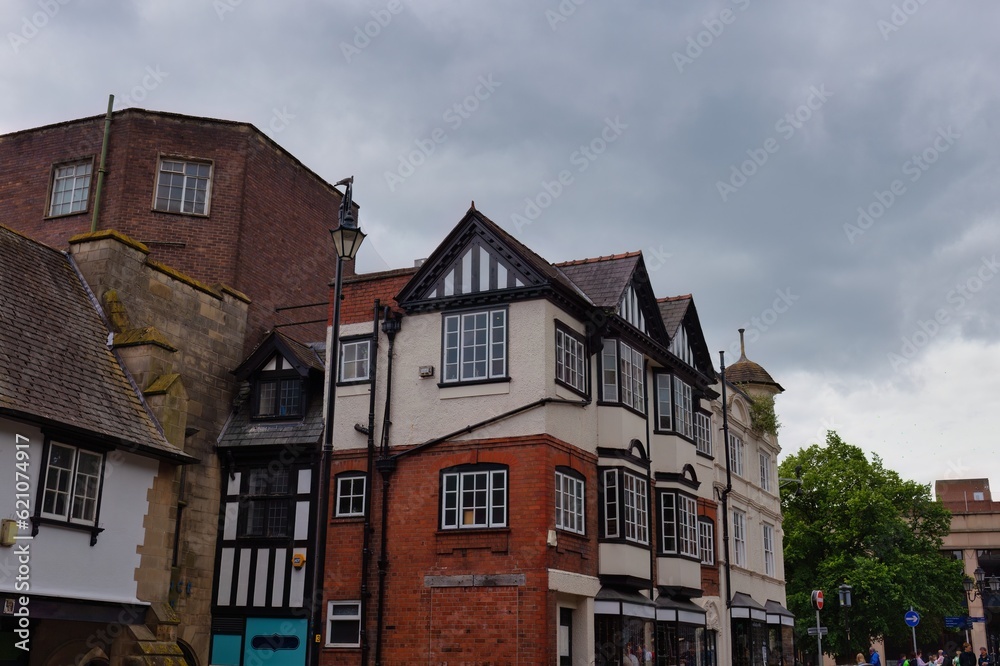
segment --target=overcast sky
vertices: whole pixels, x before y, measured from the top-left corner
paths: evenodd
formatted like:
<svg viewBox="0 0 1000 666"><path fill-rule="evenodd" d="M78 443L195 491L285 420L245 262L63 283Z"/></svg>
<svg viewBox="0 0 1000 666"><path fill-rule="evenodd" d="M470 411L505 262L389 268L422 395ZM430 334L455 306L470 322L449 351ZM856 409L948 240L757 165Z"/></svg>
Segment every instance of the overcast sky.
<svg viewBox="0 0 1000 666"><path fill-rule="evenodd" d="M643 249L657 295L693 294L711 351L726 350L727 364L738 359L737 328L747 328L748 351L786 390L777 402L785 453L822 440L827 428L884 460L886 465L917 481L986 476L999 481L994 411L1000 395L1000 264L996 263L1000 240L1000 80L1000 4L932 0L838 0L835 4L741 0L608 3L595 0L309 2L246 0L139 2L103 0L4 0L0 6L0 133L104 113L111 93L118 109L130 106L253 123L330 183L353 174L361 224L370 235L358 259L361 271L401 267L429 254L475 200L476 207L551 262Z"/></svg>

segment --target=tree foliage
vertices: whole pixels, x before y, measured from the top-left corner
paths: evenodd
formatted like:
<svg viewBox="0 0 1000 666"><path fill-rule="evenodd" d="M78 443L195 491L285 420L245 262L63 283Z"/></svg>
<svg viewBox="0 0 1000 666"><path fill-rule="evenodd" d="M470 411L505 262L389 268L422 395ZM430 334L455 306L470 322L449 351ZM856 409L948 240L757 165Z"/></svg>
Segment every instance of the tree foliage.
<svg viewBox="0 0 1000 666"><path fill-rule="evenodd" d="M796 468L801 465L802 488L786 485L782 490L785 577L788 607L796 616L796 639L799 646L809 645L806 628L816 625L816 614L811 605L811 590L822 589L827 600L819 617L830 633L823 640L824 652L847 657L863 651L879 636L897 644L909 644L911 629L904 623L904 615L911 606L922 615L917 631L918 642L933 643L941 636L944 616L963 614L962 563L941 554L942 539L949 533L951 513L939 502L932 501L929 486L901 479L897 473L884 467L877 454L869 461L861 449L843 442L835 432L828 432L826 446L813 445L786 458L780 465L780 477L794 477ZM839 607L837 590L844 583L852 586L853 605L848 611ZM844 627L849 617L850 641Z"/></svg>

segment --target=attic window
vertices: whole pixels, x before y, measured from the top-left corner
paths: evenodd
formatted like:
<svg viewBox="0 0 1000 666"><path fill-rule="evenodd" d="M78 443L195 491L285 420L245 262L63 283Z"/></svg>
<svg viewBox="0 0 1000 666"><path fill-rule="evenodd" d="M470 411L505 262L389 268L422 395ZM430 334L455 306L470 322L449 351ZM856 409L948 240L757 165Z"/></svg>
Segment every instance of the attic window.
<svg viewBox="0 0 1000 666"><path fill-rule="evenodd" d="M303 416L305 402L304 383L297 371L280 355L275 355L260 374L255 383L254 398L254 417L279 419Z"/></svg>

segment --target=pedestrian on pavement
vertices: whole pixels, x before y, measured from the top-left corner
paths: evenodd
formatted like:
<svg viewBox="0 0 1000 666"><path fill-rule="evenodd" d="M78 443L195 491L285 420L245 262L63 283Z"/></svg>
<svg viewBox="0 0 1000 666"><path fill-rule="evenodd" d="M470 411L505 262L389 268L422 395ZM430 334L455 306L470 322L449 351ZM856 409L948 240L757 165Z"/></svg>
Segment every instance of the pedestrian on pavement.
<svg viewBox="0 0 1000 666"><path fill-rule="evenodd" d="M978 661L978 666L992 666L993 662L991 658L987 653L987 649L984 647L980 647L980 655Z"/></svg>
<svg viewBox="0 0 1000 666"><path fill-rule="evenodd" d="M872 666L882 666L879 654L874 647L870 647L870 651L869 662Z"/></svg>
<svg viewBox="0 0 1000 666"><path fill-rule="evenodd" d="M959 666L977 666L975 653L974 655L971 645L968 643L964 643L962 652L960 653Z"/></svg>

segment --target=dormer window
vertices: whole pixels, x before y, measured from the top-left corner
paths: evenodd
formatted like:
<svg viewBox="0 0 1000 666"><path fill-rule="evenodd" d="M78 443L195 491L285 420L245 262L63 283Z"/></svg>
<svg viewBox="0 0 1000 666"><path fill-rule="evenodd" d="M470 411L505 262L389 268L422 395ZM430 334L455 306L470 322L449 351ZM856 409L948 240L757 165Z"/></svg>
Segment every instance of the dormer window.
<svg viewBox="0 0 1000 666"><path fill-rule="evenodd" d="M302 417L305 400L303 378L280 354L276 354L260 374L255 383L254 404L254 418L278 419Z"/></svg>

